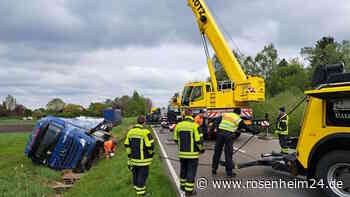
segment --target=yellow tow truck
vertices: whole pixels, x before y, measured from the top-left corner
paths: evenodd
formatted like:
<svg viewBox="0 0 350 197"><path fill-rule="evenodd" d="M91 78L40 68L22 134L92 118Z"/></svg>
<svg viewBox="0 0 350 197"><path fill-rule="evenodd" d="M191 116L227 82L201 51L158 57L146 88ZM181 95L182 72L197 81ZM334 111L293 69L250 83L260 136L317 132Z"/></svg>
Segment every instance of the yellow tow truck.
<svg viewBox="0 0 350 197"><path fill-rule="evenodd" d="M309 181L309 186L322 188L327 192L328 196L337 197L350 197L350 73L343 73L343 64L338 64L334 65L327 65L319 66L314 73L313 78L314 89L305 92L305 99L307 103L305 110L300 132L299 137L289 139L289 148L296 149L296 152L286 155L277 153L261 154L262 160L239 164L235 167L239 169L254 166L272 166L273 169L289 172L295 176L300 175L306 176Z"/></svg>

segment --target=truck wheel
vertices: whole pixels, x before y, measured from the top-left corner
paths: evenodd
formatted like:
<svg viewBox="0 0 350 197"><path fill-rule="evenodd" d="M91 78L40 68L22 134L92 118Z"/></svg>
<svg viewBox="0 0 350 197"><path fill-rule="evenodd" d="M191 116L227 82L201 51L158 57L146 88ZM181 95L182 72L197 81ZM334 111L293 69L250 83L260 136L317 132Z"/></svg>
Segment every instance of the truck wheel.
<svg viewBox="0 0 350 197"><path fill-rule="evenodd" d="M322 180L324 185L323 188L325 189L329 196L336 197L350 197L350 151L334 151L327 154L321 158L316 167L316 177L317 181ZM337 186L337 182L341 182L342 184L340 188L336 187Z"/></svg>

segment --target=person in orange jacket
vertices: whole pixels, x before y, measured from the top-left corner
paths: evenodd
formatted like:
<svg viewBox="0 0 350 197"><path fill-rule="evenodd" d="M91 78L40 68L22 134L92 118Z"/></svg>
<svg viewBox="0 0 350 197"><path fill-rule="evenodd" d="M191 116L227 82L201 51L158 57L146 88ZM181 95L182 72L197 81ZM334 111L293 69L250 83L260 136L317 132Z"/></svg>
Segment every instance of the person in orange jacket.
<svg viewBox="0 0 350 197"><path fill-rule="evenodd" d="M109 140L105 142L104 143L104 149L106 157L106 159L110 159L109 158L114 156L115 151L116 147L116 143L117 144L115 139L111 139L113 140Z"/></svg>
<svg viewBox="0 0 350 197"><path fill-rule="evenodd" d="M199 114L195 117L195 123L196 123L200 126L204 125L203 124L203 111L201 110Z"/></svg>
<svg viewBox="0 0 350 197"><path fill-rule="evenodd" d="M204 134L204 128L203 121L204 113L201 109L199 113L197 116L195 116L194 122L198 124L199 125L199 129L198 127L200 133Z"/></svg>

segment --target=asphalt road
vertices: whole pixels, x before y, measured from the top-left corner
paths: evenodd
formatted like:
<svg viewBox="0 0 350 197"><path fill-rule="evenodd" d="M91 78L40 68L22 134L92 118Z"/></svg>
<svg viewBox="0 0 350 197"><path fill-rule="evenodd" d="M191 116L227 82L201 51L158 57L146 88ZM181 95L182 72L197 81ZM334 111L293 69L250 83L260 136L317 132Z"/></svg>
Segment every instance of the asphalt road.
<svg viewBox="0 0 350 197"><path fill-rule="evenodd" d="M206 142L205 146L207 149L205 153L200 156L199 165L197 172L197 184L200 184L201 188L197 187L197 196L210 197L220 196L259 197L273 197L277 196L290 197L321 197L326 196L324 192L318 189L310 189L302 188L305 181L305 177L295 177L286 173L273 170L271 167L267 167L259 166L236 170L237 176L232 179L225 178L225 170L223 166L219 167L217 174L214 178L211 174L211 163L213 154L213 150L215 142ZM270 153L273 151L280 151L278 140L262 140L254 137L249 143L234 155L234 161L239 163L244 162L253 161L260 158L261 153ZM165 129L158 127L153 127L168 157L172 159L177 159L177 147L173 141L172 133ZM174 180L178 179L180 166L178 161L168 160L169 167L174 169L173 173L169 173L173 181ZM234 142L234 148L237 148L249 138L250 134L243 134ZM218 184L214 184L213 180L231 180L235 183L228 182L225 189L222 183L220 188L218 188ZM299 185L299 188L291 188L285 187L289 182L293 182L289 184ZM264 188L265 185L270 188ZM224 159L222 153L222 161ZM177 173L177 177L173 176Z"/></svg>

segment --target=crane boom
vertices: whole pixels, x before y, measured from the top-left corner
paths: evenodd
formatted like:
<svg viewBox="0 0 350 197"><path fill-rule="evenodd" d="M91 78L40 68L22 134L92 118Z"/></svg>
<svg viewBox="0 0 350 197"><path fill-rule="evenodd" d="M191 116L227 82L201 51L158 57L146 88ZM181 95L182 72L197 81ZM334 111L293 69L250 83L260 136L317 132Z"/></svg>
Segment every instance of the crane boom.
<svg viewBox="0 0 350 197"><path fill-rule="evenodd" d="M201 34L206 36L211 44L215 52L230 80L237 82L243 82L247 80L247 77L238 61L232 52L225 39L223 35L219 29L214 19L203 0L188 0L188 5L192 8L193 12L197 19L197 21ZM207 58L209 70L213 69L211 61L207 53ZM214 78L216 83L215 74L212 72L210 72L211 78Z"/></svg>

